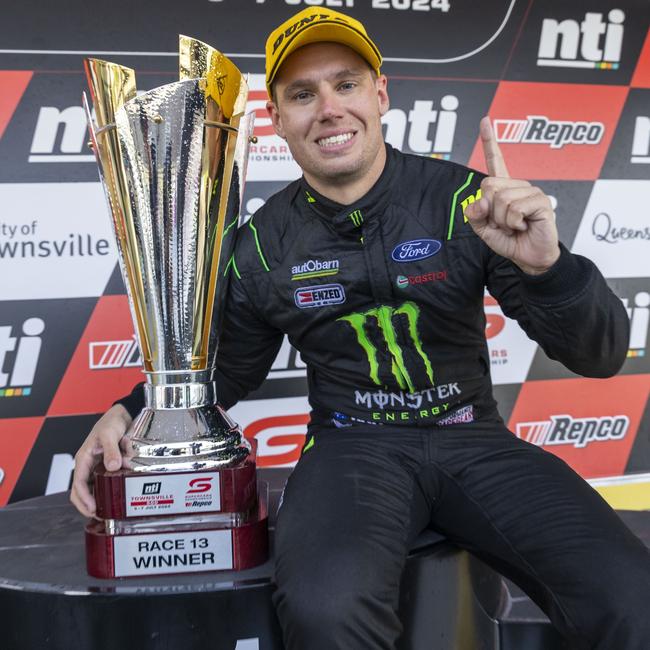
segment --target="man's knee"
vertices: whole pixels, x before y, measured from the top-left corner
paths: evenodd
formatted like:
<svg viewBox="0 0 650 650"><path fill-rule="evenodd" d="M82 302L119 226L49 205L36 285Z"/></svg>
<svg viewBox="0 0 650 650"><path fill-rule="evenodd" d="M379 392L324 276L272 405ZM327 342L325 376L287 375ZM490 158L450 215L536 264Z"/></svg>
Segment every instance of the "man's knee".
<svg viewBox="0 0 650 650"><path fill-rule="evenodd" d="M650 600L650 554L640 554L629 557L633 561L620 563L613 559L611 567L602 568L598 587L585 596L582 622L595 649L602 650L644 650L650 647L650 618L648 614L648 604Z"/></svg>
<svg viewBox="0 0 650 650"><path fill-rule="evenodd" d="M393 607L379 596L352 590L333 593L327 589L313 588L306 590L285 590L279 587L274 596L274 602L286 644L289 649L298 648L309 648L315 650L348 650L352 647L361 647L374 650L393 650L395 642L401 632L401 625Z"/></svg>
<svg viewBox="0 0 650 650"><path fill-rule="evenodd" d="M342 553L340 557L327 562L313 558L309 564L298 565L283 563L276 574L277 589L274 595L274 603L288 648L325 648L332 650L340 648L361 647L375 650L392 649L397 638L401 632L401 626L396 611L399 594L399 570L397 580L391 579L368 560L363 562L354 554ZM359 561L351 561L353 555Z"/></svg>

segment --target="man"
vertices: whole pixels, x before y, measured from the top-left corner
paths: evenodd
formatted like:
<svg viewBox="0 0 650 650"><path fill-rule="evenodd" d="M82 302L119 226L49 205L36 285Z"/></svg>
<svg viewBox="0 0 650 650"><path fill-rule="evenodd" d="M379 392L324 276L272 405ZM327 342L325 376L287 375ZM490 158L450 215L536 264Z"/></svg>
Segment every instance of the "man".
<svg viewBox="0 0 650 650"><path fill-rule="evenodd" d="M650 600L650 555L597 494L559 459L512 436L499 417L492 394L482 308L484 285L547 353L580 374L605 377L616 372L626 357L628 330L626 313L593 264L560 246L548 197L525 181L510 179L487 119L480 129L489 177L452 163L404 155L383 144L380 120L389 107L386 78L380 74L381 56L360 22L321 7L304 10L274 31L267 42L268 107L277 133L286 140L305 176L271 198L239 233L233 264L227 318L218 358L217 381L220 400L228 408L262 382L286 332L307 363L312 415L303 456L288 481L276 528L276 605L287 649L392 649L402 629L396 614L400 579L410 541L426 526L432 526L522 586L577 648L642 650L650 647L647 605ZM86 482L96 456L102 452L108 470L121 466L118 441L143 401L139 390L103 415L78 453L71 501L87 516L95 510ZM463 215L460 203L475 199ZM411 285L408 276L430 280Z"/></svg>

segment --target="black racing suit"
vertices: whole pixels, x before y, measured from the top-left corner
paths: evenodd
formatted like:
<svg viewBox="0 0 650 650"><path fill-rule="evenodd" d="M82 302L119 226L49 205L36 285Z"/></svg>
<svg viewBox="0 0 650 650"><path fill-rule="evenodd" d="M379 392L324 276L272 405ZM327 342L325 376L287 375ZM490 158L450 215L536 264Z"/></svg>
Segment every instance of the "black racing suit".
<svg viewBox="0 0 650 650"><path fill-rule="evenodd" d="M603 529L613 530L621 548L608 541L607 552L627 557L614 574L626 576L626 566L646 565L641 575L649 578L647 553L590 488L556 458L511 436L499 418L492 393L483 304L485 288L547 353L577 373L594 377L613 375L625 360L629 329L627 314L593 263L562 248L558 262L544 274L530 277L486 247L464 219L464 208L479 197L482 175L457 164L402 154L387 145L387 164L375 186L355 204L343 207L321 196L300 179L271 198L240 231L229 269L231 277L223 334L218 354L217 384L220 401L230 407L265 380L285 332L306 363L312 416L308 448L290 479L278 520L276 551L278 612L289 648L393 648L401 629L395 613L399 579L408 544L424 525L434 526L517 581L536 599L566 636L591 648L650 648L648 627L639 639L622 632L608 641L601 628L616 617L605 602L595 624L584 595L606 587L589 584L585 577L599 552L593 548L587 567L573 558L568 563L542 550L568 534L569 523L577 521L573 506L566 525L549 539L533 528L558 518L556 498L532 505L541 489L529 476L539 466L538 478L547 495L548 479L558 492L586 493L580 504L581 538ZM561 585L572 567L582 588L566 597ZM121 402L134 414L143 405L140 390ZM640 580L625 587L635 598L647 593ZM506 531L500 522L516 515L521 529ZM529 553L521 552L533 535L539 541ZM543 567L550 561L554 569L546 577Z"/></svg>

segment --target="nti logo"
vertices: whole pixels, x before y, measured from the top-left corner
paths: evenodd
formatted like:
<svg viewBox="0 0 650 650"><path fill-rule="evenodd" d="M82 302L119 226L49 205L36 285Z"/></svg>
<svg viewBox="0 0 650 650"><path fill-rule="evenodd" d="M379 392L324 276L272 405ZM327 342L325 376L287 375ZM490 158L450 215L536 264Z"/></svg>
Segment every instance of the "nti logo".
<svg viewBox="0 0 650 650"><path fill-rule="evenodd" d="M43 320L39 318L28 318L22 325L22 336L12 336L12 326L0 326L0 397L30 396L42 343L40 336L46 327ZM16 351L12 362L5 372L5 365L7 353Z"/></svg>
<svg viewBox="0 0 650 650"><path fill-rule="evenodd" d="M569 415L551 415L549 420L517 423L516 432L518 437L539 446L566 445L582 448L593 442L613 440L619 440L625 437L629 427L630 420L626 415L595 417L575 418Z"/></svg>
<svg viewBox="0 0 650 650"><path fill-rule="evenodd" d="M28 159L29 163L45 163L49 162L62 163L72 163L95 162L94 155L87 149L87 123L84 111L81 106L71 106L61 110L51 106L43 106L40 110L36 125Z"/></svg>
<svg viewBox="0 0 650 650"><path fill-rule="evenodd" d="M156 495L160 493L162 482L152 482L150 483L144 483L142 489L142 495Z"/></svg>
<svg viewBox="0 0 650 650"><path fill-rule="evenodd" d="M408 113L398 108L390 109L383 117L381 121L385 128L384 135L386 142L398 149L403 150L406 143L409 150L415 153L429 155L435 158L449 159L452 150L456 126L459 101L455 95L448 94L442 97L440 101L440 108L434 108L433 100L414 100L412 109ZM431 140L429 136L433 124L436 125ZM407 138L407 124L409 125Z"/></svg>
<svg viewBox="0 0 650 650"><path fill-rule="evenodd" d="M623 11L615 8L610 10L607 16L608 22L604 22L602 13L587 12L582 22L569 19L559 22L554 19L543 19L537 61L537 66L545 66L598 69L618 69L621 55L625 15Z"/></svg>
<svg viewBox="0 0 650 650"><path fill-rule="evenodd" d="M142 360L138 344L134 336L132 339L126 340L102 341L89 343L89 368L93 370L100 370L131 367L138 367L142 366Z"/></svg>
<svg viewBox="0 0 650 650"><path fill-rule="evenodd" d="M646 116L636 116L635 125L630 163L639 164L650 164L650 117Z"/></svg>
<svg viewBox="0 0 650 650"><path fill-rule="evenodd" d="M560 149L568 144L585 145L596 145L601 142L605 129L603 122L569 121L552 120L544 116L529 116L525 119L498 119L493 122L498 142L504 143L539 144L549 145L553 149Z"/></svg>
<svg viewBox="0 0 650 650"><path fill-rule="evenodd" d="M645 356L650 320L650 293L643 291L636 293L632 301L627 298L623 298L622 301L630 319L630 336L629 349L627 354L628 358L635 358Z"/></svg>

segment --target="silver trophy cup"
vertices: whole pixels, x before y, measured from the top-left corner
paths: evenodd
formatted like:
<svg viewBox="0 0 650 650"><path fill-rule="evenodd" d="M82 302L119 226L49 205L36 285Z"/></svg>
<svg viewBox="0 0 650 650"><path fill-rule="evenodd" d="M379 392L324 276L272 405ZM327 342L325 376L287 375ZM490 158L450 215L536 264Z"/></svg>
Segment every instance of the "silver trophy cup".
<svg viewBox="0 0 650 650"><path fill-rule="evenodd" d="M157 530L179 524L164 518L181 513L197 518L196 524L222 525L225 513L242 515L226 518L230 525L251 522L257 505L253 454L240 429L220 407L213 374L229 276L228 270L240 213L249 143L252 139L253 114L244 114L249 89L243 75L226 56L199 41L180 36L180 81L137 95L134 71L116 64L94 59L85 60L95 118L84 95L91 139L110 209L122 272L145 373L145 407L134 420L125 439L128 470L112 473L98 469L94 480L99 518L105 519L107 535L138 532L138 517L145 518L141 530ZM220 483L219 498L197 506L201 513L212 512L212 518L197 514L184 494L185 480L192 481L197 472ZM143 481L134 479L143 474L161 476L174 474L180 481L162 478L164 499L156 499L154 494L137 494ZM237 483L238 494L225 494Z"/></svg>

